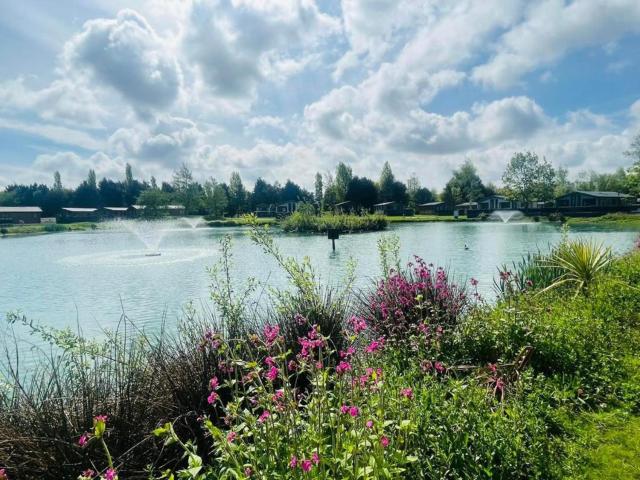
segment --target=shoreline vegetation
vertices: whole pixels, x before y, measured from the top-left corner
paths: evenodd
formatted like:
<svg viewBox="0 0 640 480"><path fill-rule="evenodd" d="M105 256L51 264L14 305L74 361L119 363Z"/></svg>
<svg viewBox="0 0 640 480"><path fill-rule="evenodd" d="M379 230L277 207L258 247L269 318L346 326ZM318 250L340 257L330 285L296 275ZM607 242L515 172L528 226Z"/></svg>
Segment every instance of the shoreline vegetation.
<svg viewBox="0 0 640 480"><path fill-rule="evenodd" d="M391 224L415 223L462 222L482 222L488 220L483 218L474 218L433 215L391 216L371 214L367 215L335 214L312 215L296 212L291 215L282 219L278 219L273 217L259 218L249 215L233 218L213 219L204 217L203 224L211 228L238 227L248 227L254 224L272 226L278 228L287 233L307 233L326 234L328 229L337 229L344 233L349 233L384 230ZM100 223L86 222L63 224L41 224L13 225L0 228L0 238L4 236L24 236L38 234L101 229ZM640 229L640 214L615 213L596 217L565 217L564 222L571 226L599 226ZM531 217L524 217L529 220L536 221ZM559 220L553 222L560 224ZM552 221L546 219L540 221Z"/></svg>
<svg viewBox="0 0 640 480"><path fill-rule="evenodd" d="M417 257L407 264L400 262L398 237L387 235L378 240L381 276L365 291L354 290L355 268L348 269L341 284L330 289L321 284L308 260L297 261L283 254L266 227L250 220L250 238L278 263L290 280L290 287L280 291L250 280L243 285L230 284L233 261L231 237L221 239L221 260L211 268L211 300L217 315L188 306L177 330L148 336L124 317L119 328L96 339L85 338L80 331L58 330L34 323L16 312L7 318L51 346L40 350L34 370L19 369L10 327L0 368L0 469L10 479L257 479L507 478L530 479L636 478L640 467L640 446L635 439L640 425L640 294L640 241L634 251L616 258L602 245L566 237L547 254L534 254L496 272L496 302L486 302L478 293L476 280L456 285L450 273ZM253 303L254 294L264 295L261 309Z"/></svg>

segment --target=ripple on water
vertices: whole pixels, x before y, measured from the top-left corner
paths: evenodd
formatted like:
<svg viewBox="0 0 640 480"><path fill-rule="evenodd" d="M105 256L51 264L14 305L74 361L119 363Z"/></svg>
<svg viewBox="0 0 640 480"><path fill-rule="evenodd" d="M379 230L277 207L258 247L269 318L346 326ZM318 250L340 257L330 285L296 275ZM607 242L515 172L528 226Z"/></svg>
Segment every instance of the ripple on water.
<svg viewBox="0 0 640 480"><path fill-rule="evenodd" d="M151 265L165 265L183 262L190 262L202 258L213 257L214 253L211 248L207 249L201 248L177 248L173 249L162 249L158 251L142 250L133 250L77 255L69 256L59 259L58 263L71 266L81 266L92 265L122 267L131 267Z"/></svg>

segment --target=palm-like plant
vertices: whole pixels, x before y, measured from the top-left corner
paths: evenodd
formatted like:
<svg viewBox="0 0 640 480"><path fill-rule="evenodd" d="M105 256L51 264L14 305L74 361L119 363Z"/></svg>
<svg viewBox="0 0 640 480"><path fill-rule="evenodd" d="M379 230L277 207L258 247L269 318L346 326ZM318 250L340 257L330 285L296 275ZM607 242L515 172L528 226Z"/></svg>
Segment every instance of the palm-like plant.
<svg viewBox="0 0 640 480"><path fill-rule="evenodd" d="M569 285L575 288L575 296L581 293L587 295L590 287L601 273L609 267L614 259L610 248L600 244L582 239L575 240L564 240L542 263L543 267L559 270L561 274L547 287L540 293L565 285Z"/></svg>

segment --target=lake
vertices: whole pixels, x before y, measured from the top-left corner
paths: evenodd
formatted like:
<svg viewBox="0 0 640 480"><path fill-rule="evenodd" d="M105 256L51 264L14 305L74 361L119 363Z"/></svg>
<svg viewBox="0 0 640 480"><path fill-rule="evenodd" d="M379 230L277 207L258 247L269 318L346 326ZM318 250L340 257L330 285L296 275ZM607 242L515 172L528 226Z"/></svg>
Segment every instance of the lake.
<svg viewBox="0 0 640 480"><path fill-rule="evenodd" d="M37 322L56 327L81 325L85 333L92 334L117 324L123 311L139 326L151 331L159 326L164 314L169 325L173 325L188 301L193 301L198 308L211 308L208 292L211 280L206 268L220 259L219 241L223 235L232 235L235 268L233 278L238 283L250 276L274 286L286 286L286 277L273 261L248 239L246 228L194 228L184 220L176 220L151 224L128 224L135 232L128 230L123 222L114 222L109 228L86 232L74 232L0 239L0 316L3 322L7 312L18 310ZM345 273L349 258L355 259L358 287L367 287L380 271L376 241L384 234L393 233L400 237L402 258L408 260L414 253L435 264L445 266L462 282L473 276L479 280L481 293L492 296L492 281L499 265L508 263L537 248L544 249L561 238L560 227L546 223L442 223L393 224L387 232L342 235L333 253L327 236L283 234L274 229L277 243L284 253L298 257L309 256L325 284L338 284ZM588 236L613 247L618 253L630 249L638 235L638 231L621 231L582 227L572 231L571 235ZM161 256L144 256L157 251Z"/></svg>

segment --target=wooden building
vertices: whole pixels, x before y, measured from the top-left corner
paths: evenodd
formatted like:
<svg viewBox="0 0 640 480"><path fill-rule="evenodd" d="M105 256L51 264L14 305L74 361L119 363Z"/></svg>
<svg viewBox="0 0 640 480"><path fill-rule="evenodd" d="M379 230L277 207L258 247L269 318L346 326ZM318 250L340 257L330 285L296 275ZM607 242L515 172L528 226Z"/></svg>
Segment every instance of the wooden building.
<svg viewBox="0 0 640 480"><path fill-rule="evenodd" d="M405 210L403 206L397 202L393 201L389 201L387 202L383 202L373 205L375 214L391 216L402 216L406 214Z"/></svg>
<svg viewBox="0 0 640 480"><path fill-rule="evenodd" d="M103 207L100 213L103 219L107 220L112 219L125 218L129 216L129 209L126 207Z"/></svg>
<svg viewBox="0 0 640 480"><path fill-rule="evenodd" d="M436 202L431 202L420 204L416 206L417 213L423 215L445 215L450 213L450 209L443 200Z"/></svg>
<svg viewBox="0 0 640 480"><path fill-rule="evenodd" d="M65 207L61 209L58 219L59 223L86 222L95 222L99 220L99 212L97 208Z"/></svg>
<svg viewBox="0 0 640 480"><path fill-rule="evenodd" d="M574 208L583 208L587 207L596 208L606 208L627 206L633 203L633 196L617 192L595 191L574 191L558 197L556 197L555 206L559 208L565 208L569 207Z"/></svg>
<svg viewBox="0 0 640 480"><path fill-rule="evenodd" d="M4 206L0 206L0 224L37 224L41 222L42 211L40 207L22 206L23 207Z"/></svg>

